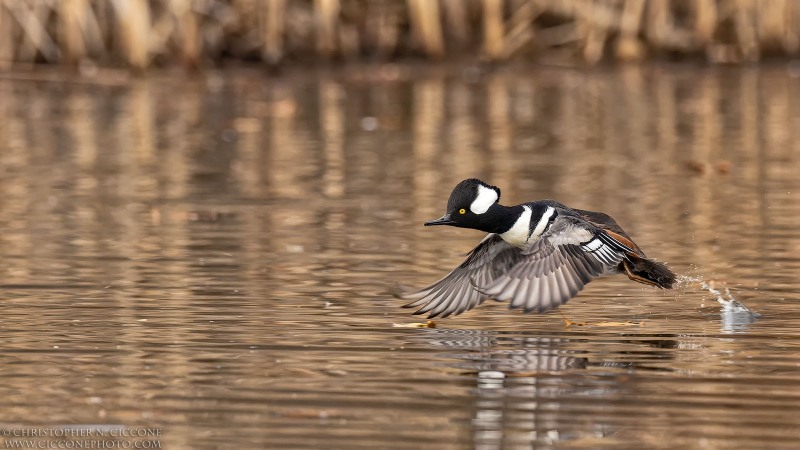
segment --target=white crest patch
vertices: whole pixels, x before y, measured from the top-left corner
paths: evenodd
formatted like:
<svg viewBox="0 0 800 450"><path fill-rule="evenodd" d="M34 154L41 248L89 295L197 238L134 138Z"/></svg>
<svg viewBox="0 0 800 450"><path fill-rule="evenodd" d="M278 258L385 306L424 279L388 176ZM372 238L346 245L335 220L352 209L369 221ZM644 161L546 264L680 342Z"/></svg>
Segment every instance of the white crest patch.
<svg viewBox="0 0 800 450"><path fill-rule="evenodd" d="M471 203L470 208L471 211L476 214L483 214L497 201L499 197L497 193L494 189L488 188L482 185L478 185L478 191L476 199Z"/></svg>

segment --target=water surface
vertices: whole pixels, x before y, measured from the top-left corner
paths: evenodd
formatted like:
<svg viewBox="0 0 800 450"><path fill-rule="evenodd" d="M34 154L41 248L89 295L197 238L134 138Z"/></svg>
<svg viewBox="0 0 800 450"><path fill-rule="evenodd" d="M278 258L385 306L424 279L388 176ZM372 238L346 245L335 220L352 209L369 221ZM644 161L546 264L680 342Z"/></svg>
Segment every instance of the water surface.
<svg viewBox="0 0 800 450"><path fill-rule="evenodd" d="M249 72L221 72L193 78L169 75L107 81L7 74L0 79L0 271L0 387L2 428L100 424L161 428L163 448L549 448L795 448L800 437L800 282L800 237L796 225L800 208L800 79L786 68L703 69L659 67L585 71L545 68L493 72L453 69L436 72L392 67L269 78ZM425 286L456 266L483 234L471 230L422 228L421 223L441 215L453 185L474 175L501 187L505 205L544 197L613 215L649 255L666 262L688 279L673 291L659 291L619 277L597 280L556 313L524 315L492 302L463 315L436 322L437 329L394 326L422 322L390 295L397 283ZM762 315L757 320L724 313L703 281Z"/></svg>

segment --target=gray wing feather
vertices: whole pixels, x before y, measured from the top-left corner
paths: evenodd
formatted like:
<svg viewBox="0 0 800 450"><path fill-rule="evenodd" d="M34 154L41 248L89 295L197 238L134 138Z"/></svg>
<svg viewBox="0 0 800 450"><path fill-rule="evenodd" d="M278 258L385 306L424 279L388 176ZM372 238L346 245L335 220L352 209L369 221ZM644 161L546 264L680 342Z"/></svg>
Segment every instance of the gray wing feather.
<svg viewBox="0 0 800 450"><path fill-rule="evenodd" d="M621 249L612 247L613 240L609 240L602 230L579 218L561 213L546 233L526 249L520 249L505 242L497 234L490 234L473 249L461 265L446 276L430 286L416 293L405 294L401 297L412 302L404 306L420 308L414 314L428 313L428 317L457 315L476 307L488 298L509 302L511 308L523 308L525 312L550 310L558 307L579 293L592 279L613 271L625 256Z"/></svg>
<svg viewBox="0 0 800 450"><path fill-rule="evenodd" d="M402 294L401 298L412 301L404 307L416 307L420 308L413 314L422 314L429 313L428 318L439 316L444 317L465 312L477 306L489 298L474 287L492 284L496 278L516 265L525 258L521 250L505 242L497 234L490 234L470 252L467 258L460 266L444 277L430 286L415 293Z"/></svg>
<svg viewBox="0 0 800 450"><path fill-rule="evenodd" d="M484 285L479 290L488 296L500 301L509 301L511 308L523 307L526 312L535 310L544 311L556 308L576 295L592 279L602 275L605 271L604 264L590 254L581 251L579 247L572 244L555 247L546 239L540 239L531 249L525 261L519 263L505 274L500 276L490 285Z"/></svg>
<svg viewBox="0 0 800 450"><path fill-rule="evenodd" d="M507 272L497 277L493 283L480 285L478 290L489 297L502 301L509 301L511 308L523 308L527 312L537 310L541 312L556 308L578 294L589 281L610 271L619 264L623 258L623 254L606 243L599 235L603 231L584 223L581 219L561 215L552 226L550 230L523 252L524 258Z"/></svg>

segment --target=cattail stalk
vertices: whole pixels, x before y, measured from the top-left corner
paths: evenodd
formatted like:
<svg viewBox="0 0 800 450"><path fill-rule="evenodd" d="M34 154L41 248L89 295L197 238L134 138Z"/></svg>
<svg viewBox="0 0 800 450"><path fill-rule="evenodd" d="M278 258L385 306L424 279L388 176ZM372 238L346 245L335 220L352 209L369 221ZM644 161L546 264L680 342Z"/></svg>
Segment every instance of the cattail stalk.
<svg viewBox="0 0 800 450"><path fill-rule="evenodd" d="M612 59L627 61L669 55L704 56L712 62L756 61L764 54L796 57L800 52L800 0L345 0L0 0L0 69L18 63L82 63L115 64L121 61L137 71L179 60L192 67L221 58L255 60L274 65L305 59L356 59L364 57L384 60L421 55L432 60L467 57L498 61L535 56L578 59L591 63Z"/></svg>

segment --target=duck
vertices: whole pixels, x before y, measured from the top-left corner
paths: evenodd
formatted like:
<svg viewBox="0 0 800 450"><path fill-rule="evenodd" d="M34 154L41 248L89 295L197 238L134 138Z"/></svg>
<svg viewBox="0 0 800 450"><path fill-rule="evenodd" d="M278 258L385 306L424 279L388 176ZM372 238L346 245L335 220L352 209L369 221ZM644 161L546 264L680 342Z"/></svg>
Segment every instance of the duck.
<svg viewBox="0 0 800 450"><path fill-rule="evenodd" d="M525 312L544 312L558 308L577 295L592 280L606 275L624 274L633 281L662 289L672 289L677 277L666 264L649 258L611 216L604 213L571 208L553 200L538 200L507 207L499 203L501 190L474 177L462 181L455 186L448 200L445 214L440 218L426 222L424 226L449 226L479 230L488 233L467 255L466 260L442 278L424 289L399 294L408 302L403 306L417 309L413 314L428 314L428 318L455 316L473 309L488 299L509 303L510 309L521 309Z"/></svg>

